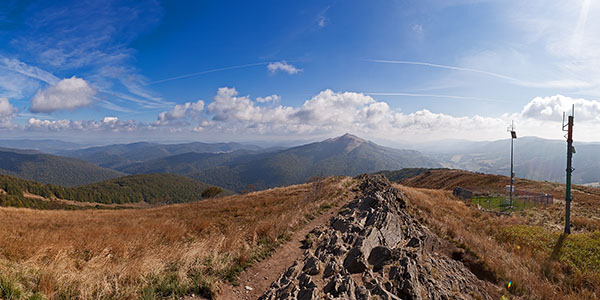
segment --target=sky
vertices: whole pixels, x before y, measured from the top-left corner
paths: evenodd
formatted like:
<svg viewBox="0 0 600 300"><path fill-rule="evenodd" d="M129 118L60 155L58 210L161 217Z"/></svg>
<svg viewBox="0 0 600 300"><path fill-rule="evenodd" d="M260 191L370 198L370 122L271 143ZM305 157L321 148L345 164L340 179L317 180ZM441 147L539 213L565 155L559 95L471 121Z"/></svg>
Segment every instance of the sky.
<svg viewBox="0 0 600 300"><path fill-rule="evenodd" d="M559 139L565 134L561 131L562 114L575 105L575 141L600 141L600 50L600 3L589 0L555 1L480 0L332 1L126 1L63 1L7 0L0 2L0 135L5 138L52 138L74 141L120 142L145 140L162 141L270 141L317 140L349 132L387 145L445 139L492 140L508 138L507 127L514 120L519 135Z"/></svg>

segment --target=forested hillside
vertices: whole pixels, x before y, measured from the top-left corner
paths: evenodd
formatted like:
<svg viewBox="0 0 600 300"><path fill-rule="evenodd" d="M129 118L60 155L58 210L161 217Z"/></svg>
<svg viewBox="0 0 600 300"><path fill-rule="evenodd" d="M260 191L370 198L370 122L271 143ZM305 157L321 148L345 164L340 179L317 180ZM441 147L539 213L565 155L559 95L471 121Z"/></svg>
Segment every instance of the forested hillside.
<svg viewBox="0 0 600 300"><path fill-rule="evenodd" d="M171 174L145 174L141 175L134 175L117 178L98 183L74 187L65 187L20 179L0 174L0 205L7 206L41 208L53 208L57 205L36 197L25 197L24 193L40 196L46 199L60 199L94 203L113 204L122 204L144 202L151 204L165 204L189 202L216 196L230 195L234 192L188 178Z"/></svg>
<svg viewBox="0 0 600 300"><path fill-rule="evenodd" d="M107 168L118 169L124 166L170 156L193 152L194 153L226 153L238 150L248 150L257 151L262 148L252 145L247 145L236 143L206 143L198 142L175 144L163 144L143 142L137 142L128 144L119 144L64 151L59 152L58 154L70 157L81 159Z"/></svg>
<svg viewBox="0 0 600 300"><path fill-rule="evenodd" d="M384 170L401 169L407 167L441 167L438 162L414 150L398 149L384 147L349 134L318 142L269 153L260 153L244 150L235 151L230 153L214 154L208 154L188 153L149 161L124 167L118 170L129 173L153 173L162 172L173 173L190 177L200 181L224 187L238 192L246 190L263 189L306 182L308 178L315 176L347 175L352 176L362 173L368 173Z"/></svg>
<svg viewBox="0 0 600 300"><path fill-rule="evenodd" d="M40 153L33 151L10 149L3 149L0 149L0 174L4 174L28 180L32 180L47 184L54 184L64 186L72 186L92 183L122 176L125 174L114 170L103 168L87 162L76 159Z"/></svg>

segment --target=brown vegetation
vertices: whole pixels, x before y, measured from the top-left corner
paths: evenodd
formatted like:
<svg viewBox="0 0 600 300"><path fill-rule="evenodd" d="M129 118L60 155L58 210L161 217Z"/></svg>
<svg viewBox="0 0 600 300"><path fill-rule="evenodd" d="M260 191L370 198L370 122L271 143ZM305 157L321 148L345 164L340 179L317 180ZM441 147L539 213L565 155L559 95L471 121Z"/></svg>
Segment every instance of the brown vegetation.
<svg viewBox="0 0 600 300"><path fill-rule="evenodd" d="M502 176L481 174L454 170L439 170L426 173L402 182L407 185L434 188L434 189L409 187L404 185L397 185L410 199L409 208L412 214L426 224L440 236L452 242L460 250L451 254L457 259L462 260L463 256L472 256L473 261L464 263L476 274L483 269L483 274L494 273L487 281L496 281L504 286L503 293L509 296L516 296L528 299L596 299L600 292L600 243L599 222L597 218L600 201L600 190L577 186L574 191L573 234L566 236L561 235L564 212L563 204L559 203L546 207L540 206L520 212L514 212L512 216L500 215L479 210L474 204L456 199L450 192L456 186L483 189L503 188L508 179ZM529 191L552 193L558 198L565 185L519 179L516 184ZM511 289L506 285L511 282Z"/></svg>
<svg viewBox="0 0 600 300"><path fill-rule="evenodd" d="M265 257L290 234L315 215L336 202L351 198L352 179L339 177L326 179L305 184L222 198L212 198L204 201L155 208L131 210L43 211L38 210L7 208L0 208L0 298L8 298L18 292L25 298L71 299L146 299L179 297L194 294L212 298L225 280L235 281L237 274L251 263Z"/></svg>

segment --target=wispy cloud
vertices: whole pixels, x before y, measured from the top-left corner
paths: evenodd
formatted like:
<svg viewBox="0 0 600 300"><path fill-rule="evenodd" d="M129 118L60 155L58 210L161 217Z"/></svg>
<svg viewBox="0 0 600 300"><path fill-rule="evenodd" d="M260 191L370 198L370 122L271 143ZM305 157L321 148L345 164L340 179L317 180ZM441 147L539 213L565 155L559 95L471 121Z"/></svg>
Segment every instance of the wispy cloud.
<svg viewBox="0 0 600 300"><path fill-rule="evenodd" d="M130 98L142 98L142 103L151 103L164 106L171 104L143 88L144 77L140 75L133 65L134 50L129 46L138 36L157 25L162 17L163 9L158 1L128 2L113 0L100 1L82 1L54 3L50 5L40 2L31 3L27 13L23 17L23 30L13 36L10 45L17 49L19 60L0 56L0 68L41 82L53 87L62 80L53 74L77 74L97 90L102 91L110 91L130 97L116 97L123 100ZM108 110L119 106L106 104L113 99L103 99L102 104Z"/></svg>
<svg viewBox="0 0 600 300"><path fill-rule="evenodd" d="M49 72L40 68L28 65L16 59L10 59L6 57L0 57L0 68L17 73L39 80L52 85L58 83L60 79Z"/></svg>
<svg viewBox="0 0 600 300"><path fill-rule="evenodd" d="M398 64L413 65L417 65L438 68L454 70L472 72L482 74L499 78L511 81L519 81L518 79L507 76L500 74L482 70L445 65L425 62L410 61L392 60L367 59L366 61L378 63Z"/></svg>
<svg viewBox="0 0 600 300"><path fill-rule="evenodd" d="M465 96L455 95L436 94L416 93L392 92L363 92L367 95L380 96L396 96L419 97L424 97L443 98L461 100L479 101L494 102L507 102L509 101L482 97Z"/></svg>
<svg viewBox="0 0 600 300"><path fill-rule="evenodd" d="M327 19L325 15L326 15L327 11L331 8L331 5L329 5L319 12L318 16L317 17L317 25L321 28L325 27L327 23Z"/></svg>
<svg viewBox="0 0 600 300"><path fill-rule="evenodd" d="M422 66L445 69L475 73L502 79L510 83L522 86L540 88L584 88L594 86L590 82L572 79L566 79L554 80L539 82L529 81L523 80L497 73L478 69L454 66L438 64L426 62L411 61L391 60L367 59L366 61L377 63L395 64L414 65Z"/></svg>
<svg viewBox="0 0 600 300"><path fill-rule="evenodd" d="M206 74L236 69L251 67L265 65L270 64L267 62L260 62L258 63L254 63L235 66L213 69L197 72L171 77L159 80L148 82L142 85L147 86L171 81L191 77Z"/></svg>

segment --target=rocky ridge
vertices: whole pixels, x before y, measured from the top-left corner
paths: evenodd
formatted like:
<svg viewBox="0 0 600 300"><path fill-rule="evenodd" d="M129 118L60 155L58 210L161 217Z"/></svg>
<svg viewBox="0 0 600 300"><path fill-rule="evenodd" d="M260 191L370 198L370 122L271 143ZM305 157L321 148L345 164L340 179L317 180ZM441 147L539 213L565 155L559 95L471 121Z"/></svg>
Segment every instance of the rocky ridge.
<svg viewBox="0 0 600 300"><path fill-rule="evenodd" d="M260 299L434 299L492 299L483 287L484 283L475 277L463 264L436 252L441 243L437 236L410 216L405 209L405 195L395 189L385 177L377 175L361 175L357 177L361 181L360 188L362 195L342 208L339 215L331 218L329 226L314 228L305 241L306 250L303 259L294 263L284 274L273 283Z"/></svg>

